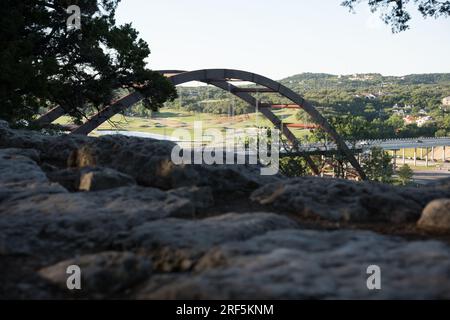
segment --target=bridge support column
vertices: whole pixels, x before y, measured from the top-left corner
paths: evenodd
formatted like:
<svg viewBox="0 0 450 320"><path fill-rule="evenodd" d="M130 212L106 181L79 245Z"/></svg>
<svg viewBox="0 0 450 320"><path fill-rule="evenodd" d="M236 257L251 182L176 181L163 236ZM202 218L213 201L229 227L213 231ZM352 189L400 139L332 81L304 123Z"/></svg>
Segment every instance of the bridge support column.
<svg viewBox="0 0 450 320"><path fill-rule="evenodd" d="M393 168L395 172L397 165L397 150L393 150Z"/></svg>
<svg viewBox="0 0 450 320"><path fill-rule="evenodd" d="M435 161L435 151L434 147L432 147L431 152L431 159L434 164Z"/></svg>
<svg viewBox="0 0 450 320"><path fill-rule="evenodd" d="M60 106L59 106L52 109L46 113L36 120L34 122L35 124L40 126L47 125L51 123L57 119L65 114L67 112Z"/></svg>
<svg viewBox="0 0 450 320"><path fill-rule="evenodd" d="M402 151L402 160L404 166L406 163L405 152L405 148L403 148Z"/></svg>
<svg viewBox="0 0 450 320"><path fill-rule="evenodd" d="M320 176L323 177L324 177L324 170L323 170L325 166L324 164L325 162L325 157L323 154L321 157L322 165L322 169L320 171Z"/></svg>
<svg viewBox="0 0 450 320"><path fill-rule="evenodd" d="M427 146L426 151L426 156L425 154L426 162L426 167L430 166L429 165L429 161L428 154L429 150Z"/></svg>
<svg viewBox="0 0 450 320"><path fill-rule="evenodd" d="M93 116L86 122L71 132L72 134L87 135L103 123L119 112L128 108L138 102L145 98L137 91L124 97L113 104L103 109Z"/></svg>
<svg viewBox="0 0 450 320"><path fill-rule="evenodd" d="M423 148L420 148L420 157L422 161L424 157L423 156Z"/></svg>
<svg viewBox="0 0 450 320"><path fill-rule="evenodd" d="M444 145L443 148L442 159L443 163L445 163L446 157L445 156L446 148Z"/></svg>
<svg viewBox="0 0 450 320"><path fill-rule="evenodd" d="M332 178L335 178L335 172L336 174L334 159L334 155L331 155L330 160L332 172Z"/></svg>
<svg viewBox="0 0 450 320"><path fill-rule="evenodd" d="M414 166L418 165L417 164L417 148L414 148L414 154L413 158L414 162Z"/></svg>

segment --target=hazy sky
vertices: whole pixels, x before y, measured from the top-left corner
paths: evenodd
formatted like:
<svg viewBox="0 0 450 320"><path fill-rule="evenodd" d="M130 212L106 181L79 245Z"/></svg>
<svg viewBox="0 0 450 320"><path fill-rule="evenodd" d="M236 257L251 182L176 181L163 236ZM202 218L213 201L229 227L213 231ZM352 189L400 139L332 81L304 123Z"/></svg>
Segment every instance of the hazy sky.
<svg viewBox="0 0 450 320"><path fill-rule="evenodd" d="M413 9L413 19L410 30L397 34L392 34L390 28L379 19L377 14L371 14L365 5L358 6L355 14L349 13L348 9L340 6L341 0L123 0L117 12L117 23L132 22L144 40L148 42L152 51L148 66L153 69L172 69L193 70L207 68L231 68L251 71L277 79L303 72L321 72L337 74L346 74L375 72L387 75L401 75L415 73L450 72L450 19L424 19Z"/></svg>

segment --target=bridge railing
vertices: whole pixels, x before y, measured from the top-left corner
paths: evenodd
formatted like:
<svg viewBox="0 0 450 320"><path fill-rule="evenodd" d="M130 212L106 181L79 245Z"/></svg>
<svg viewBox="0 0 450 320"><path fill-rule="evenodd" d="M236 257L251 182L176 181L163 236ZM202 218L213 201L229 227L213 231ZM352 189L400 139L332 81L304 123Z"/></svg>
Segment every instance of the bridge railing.
<svg viewBox="0 0 450 320"><path fill-rule="evenodd" d="M360 143L365 142L369 144L372 143L374 144L379 143L386 143L393 142L391 143L405 142L409 142L414 143L418 141L422 141L427 140L425 141L438 140L450 140L450 137L419 137L415 138L400 138L380 139L375 139L361 140L356 142L356 143Z"/></svg>

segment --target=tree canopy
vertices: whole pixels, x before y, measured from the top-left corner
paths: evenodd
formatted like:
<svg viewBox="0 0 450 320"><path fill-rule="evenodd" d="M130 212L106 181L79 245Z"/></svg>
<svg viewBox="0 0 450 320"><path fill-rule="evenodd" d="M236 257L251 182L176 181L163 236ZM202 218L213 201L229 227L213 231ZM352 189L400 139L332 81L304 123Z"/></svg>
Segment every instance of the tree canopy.
<svg viewBox="0 0 450 320"><path fill-rule="evenodd" d="M393 167L391 163L392 158L383 150L376 147L371 149L370 155L366 155L362 160L362 166L367 176L370 181L375 181L383 183L388 183L392 182L392 176L394 172Z"/></svg>
<svg viewBox="0 0 450 320"><path fill-rule="evenodd" d="M157 108L166 101L176 97L176 90L163 76L146 68L146 59L150 53L148 44L138 37L138 33L130 24L116 25L115 12L120 0L3 0L0 9L0 103L0 118L12 121L32 118L40 107L62 106L70 114L79 120L89 108L102 108L110 103L113 90L119 88L138 90L145 95L148 107ZM72 14L66 10L71 4L80 8L80 28L72 28L68 22Z"/></svg>
<svg viewBox="0 0 450 320"><path fill-rule="evenodd" d="M403 31L409 28L408 22L412 19L406 7L410 0L345 0L341 4L353 11L356 4L363 2L367 2L372 12L382 11L381 18L386 24L390 25L394 33ZM422 15L424 17L431 17L435 18L442 17L448 17L450 14L450 1L428 0L413 0L414 4L416 5L418 10Z"/></svg>
<svg viewBox="0 0 450 320"><path fill-rule="evenodd" d="M406 185L411 182L412 179L414 175L414 171L406 164L405 163L402 167L401 166L397 172L398 177L398 181L399 179L401 185Z"/></svg>

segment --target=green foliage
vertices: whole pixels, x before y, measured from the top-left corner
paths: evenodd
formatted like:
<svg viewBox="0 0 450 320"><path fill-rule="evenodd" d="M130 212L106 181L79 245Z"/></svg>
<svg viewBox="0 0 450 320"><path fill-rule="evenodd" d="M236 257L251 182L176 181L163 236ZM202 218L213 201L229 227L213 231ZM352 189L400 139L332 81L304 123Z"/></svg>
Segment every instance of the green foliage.
<svg viewBox="0 0 450 320"><path fill-rule="evenodd" d="M234 97L229 93L220 89L208 86L209 87L203 86L199 87L178 87L178 99L172 102L165 103L165 106L173 109L182 109L187 111L207 113L218 114L232 114L239 115L253 112L253 108L242 100Z"/></svg>
<svg viewBox="0 0 450 320"><path fill-rule="evenodd" d="M369 121L363 117L359 116L346 115L342 116L332 116L327 119L330 123L345 140L353 143L359 140L376 139L403 138L411 138L428 136L431 137L437 135L439 125L442 130L441 132L442 136L447 135L450 129L446 124L432 123L420 127L415 124L404 124L403 119L395 115L385 120L377 118L372 121ZM320 130L314 130L312 134L312 139L315 141L323 141L325 137L325 133Z"/></svg>
<svg viewBox="0 0 450 320"><path fill-rule="evenodd" d="M116 88L138 89L147 97L147 105L152 108L159 108L166 100L176 98L176 90L161 74L146 69L144 60L149 56L150 51L146 42L138 38L138 32L129 24L115 26L115 11L120 0L80 0L76 1L60 0L3 0L0 9L1 20L0 27L0 117L14 122L20 119L30 119L38 112L39 108L60 105L72 116L79 119L89 110L101 108L110 103L112 90ZM70 14L66 13L67 6L77 4L81 10L81 30L68 29L66 24Z"/></svg>
<svg viewBox="0 0 450 320"><path fill-rule="evenodd" d="M381 18L387 24L391 26L393 32L400 32L409 29L408 21L412 18L407 9L407 4L410 0L344 0L341 5L349 8L352 12L355 5L361 2L367 2L372 12L377 12L379 9L382 13ZM436 18L441 17L448 17L450 14L450 1L424 0L415 0L414 2L418 10L422 15L424 17L432 17Z"/></svg>
<svg viewBox="0 0 450 320"><path fill-rule="evenodd" d="M399 168L399 169L397 172L398 178L400 182L402 185L406 185L411 182L414 173L412 169L411 169L409 165L406 164Z"/></svg>
<svg viewBox="0 0 450 320"><path fill-rule="evenodd" d="M372 148L370 154L365 156L362 160L362 167L366 174L369 180L374 181L385 183L389 183L392 182L393 168L391 162L391 156L390 156L380 148Z"/></svg>
<svg viewBox="0 0 450 320"><path fill-rule="evenodd" d="M411 138L424 136L447 135L450 130L449 123L445 120L448 115L447 111L442 108L442 98L450 95L450 74L431 74L409 75L403 77L383 76L379 74L336 75L326 74L303 73L286 78L279 82L296 92L300 93L309 101L328 119L336 125L341 127L343 133L357 133L358 138L369 139L402 138L406 137ZM210 86L184 88L179 88L181 99L165 104L172 108L181 108L192 111L224 114L228 114L233 106L235 114L239 114L251 112L252 108L242 101L234 97L227 92ZM409 115L417 116L421 109L425 110L434 120L421 128L416 125L406 125L403 120L404 116ZM285 98L272 94L258 94L257 97L260 101L268 103L290 103ZM304 111L300 111L294 116L298 121L310 123L309 117ZM403 116L394 113L393 109L396 104L398 110L404 112ZM346 128L348 123L353 123L356 127L352 129ZM347 134L348 138L354 139L351 134Z"/></svg>
<svg viewBox="0 0 450 320"><path fill-rule="evenodd" d="M439 137L450 136L450 115L446 114L440 119L442 120L437 123L437 127L436 136Z"/></svg>
<svg viewBox="0 0 450 320"><path fill-rule="evenodd" d="M299 157L287 156L285 157L281 157L279 163L280 172L286 176L289 177L295 177L304 176L308 174L308 167L303 157Z"/></svg>
<svg viewBox="0 0 450 320"><path fill-rule="evenodd" d="M348 116L343 117L332 117L330 120L331 123L337 131L345 140L354 141L366 139L367 137L372 135L372 131L369 127L369 122L362 117Z"/></svg>
<svg viewBox="0 0 450 320"><path fill-rule="evenodd" d="M296 113L295 118L303 123L313 123L312 119L309 114L302 110L301 110Z"/></svg>

